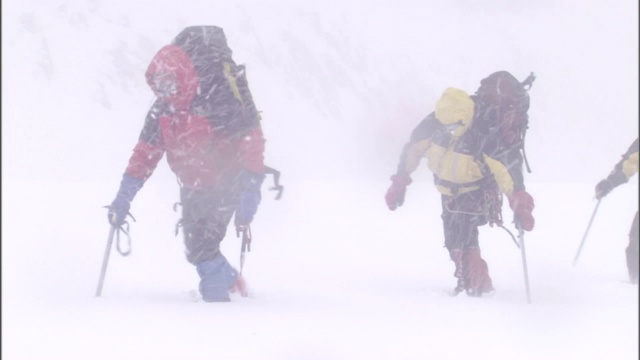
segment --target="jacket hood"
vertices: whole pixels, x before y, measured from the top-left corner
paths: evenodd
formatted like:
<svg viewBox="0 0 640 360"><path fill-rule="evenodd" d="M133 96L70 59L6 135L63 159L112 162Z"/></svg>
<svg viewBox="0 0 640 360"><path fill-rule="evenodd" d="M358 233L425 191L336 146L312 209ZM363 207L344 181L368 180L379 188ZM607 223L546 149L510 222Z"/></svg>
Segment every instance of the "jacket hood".
<svg viewBox="0 0 640 360"><path fill-rule="evenodd" d="M470 96L465 91L451 87L445 90L439 99L436 104L435 115L439 122L445 126L450 134L456 137L462 136L470 126L472 122L474 114L474 103Z"/></svg>

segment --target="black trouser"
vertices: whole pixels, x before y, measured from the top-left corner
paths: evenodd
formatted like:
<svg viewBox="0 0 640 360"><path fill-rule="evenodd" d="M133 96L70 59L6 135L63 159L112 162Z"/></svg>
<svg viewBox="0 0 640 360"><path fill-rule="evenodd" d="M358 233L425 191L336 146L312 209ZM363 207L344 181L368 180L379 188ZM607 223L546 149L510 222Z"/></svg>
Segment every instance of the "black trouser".
<svg viewBox="0 0 640 360"><path fill-rule="evenodd" d="M450 251L456 249L466 249L470 247L479 247L478 231L478 227L487 223L487 218L483 212L484 193L481 189L453 196L442 195L442 213L441 217L443 221L445 243L445 247Z"/></svg>
<svg viewBox="0 0 640 360"><path fill-rule="evenodd" d="M213 187L205 189L193 189L181 188L182 217L181 222L186 250L187 261L195 265L203 261L212 259L220 252L220 242L224 239L228 225L237 207L238 201L238 193L229 187Z"/></svg>
<svg viewBox="0 0 640 360"><path fill-rule="evenodd" d="M626 255L627 265L629 273L631 280L638 282L639 264L640 259L639 242L639 217L638 212L636 212L629 235L629 241L628 245L626 249Z"/></svg>

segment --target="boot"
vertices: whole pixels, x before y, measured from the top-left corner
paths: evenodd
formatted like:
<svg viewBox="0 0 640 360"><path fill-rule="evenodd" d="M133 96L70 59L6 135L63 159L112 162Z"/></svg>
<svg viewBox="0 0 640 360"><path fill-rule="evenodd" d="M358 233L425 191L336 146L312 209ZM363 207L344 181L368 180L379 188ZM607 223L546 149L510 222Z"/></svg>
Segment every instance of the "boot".
<svg viewBox="0 0 640 360"><path fill-rule="evenodd" d="M238 292L242 297L247 297L248 295L248 290L247 286L246 281L242 275L240 274L239 273L236 281L230 291L232 293Z"/></svg>
<svg viewBox="0 0 640 360"><path fill-rule="evenodd" d="M454 249L449 251L451 260L454 262L455 268L453 276L457 279L457 284L454 290L454 294L456 295L461 292L465 290L465 284L463 274L463 254L461 249Z"/></svg>
<svg viewBox="0 0 640 360"><path fill-rule="evenodd" d="M197 272L201 279L199 287L200 292L204 301L209 302L226 302L230 301L229 293L234 287L238 286L240 277L238 272L230 265L225 257L219 252L213 259L200 262L196 266ZM244 279L240 280L243 285L246 292L246 285L244 285Z"/></svg>
<svg viewBox="0 0 640 360"><path fill-rule="evenodd" d="M491 279L488 272L488 266L485 260L480 257L480 249L477 247L471 247L464 250L462 258L463 258L463 274L466 292L470 296L474 296L479 297L494 290Z"/></svg>
<svg viewBox="0 0 640 360"><path fill-rule="evenodd" d="M626 259L629 276L630 282L633 284L638 284L639 270L639 260L638 247L635 248L631 245L626 248Z"/></svg>
<svg viewBox="0 0 640 360"><path fill-rule="evenodd" d="M629 235L629 243L626 249L626 260L629 276L630 282L633 284L638 284L639 270L640 255L639 244L639 222L638 213L636 213Z"/></svg>

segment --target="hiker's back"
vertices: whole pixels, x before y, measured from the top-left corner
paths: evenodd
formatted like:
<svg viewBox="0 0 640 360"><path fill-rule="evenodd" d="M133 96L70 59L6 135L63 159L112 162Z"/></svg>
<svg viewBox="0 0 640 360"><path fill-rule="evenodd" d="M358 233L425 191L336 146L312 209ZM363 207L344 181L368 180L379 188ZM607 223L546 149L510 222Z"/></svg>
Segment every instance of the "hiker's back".
<svg viewBox="0 0 640 360"><path fill-rule="evenodd" d="M250 129L260 120L248 85L245 66L236 64L232 57L232 51L227 44L226 38L222 28L215 26L192 26L186 28L175 37L172 44L181 48L187 55L197 73L198 91L191 105L191 113L206 117L217 131L233 134Z"/></svg>
<svg viewBox="0 0 640 360"><path fill-rule="evenodd" d="M535 78L532 74L522 83L507 71L498 71L483 79L479 88L473 97L476 107L476 111L473 130L479 138L484 153L494 158L515 157L522 152L520 156L524 156L524 140L526 131L528 127L528 111L530 103L528 88Z"/></svg>
<svg viewBox="0 0 640 360"><path fill-rule="evenodd" d="M155 154L162 155L164 151L169 165L179 178L182 185L193 188L202 188L233 181L244 168L259 173L264 171L263 157L264 141L258 115L251 94L243 67L236 64L232 58L232 52L227 43L223 30L216 26L192 26L184 29L168 44L160 49L150 63L145 74L147 82L158 98L147 116L140 140L145 145L152 145ZM134 165L148 171L145 167L136 165L150 163L144 159L149 150L141 145L139 160ZM154 156L154 168L159 157Z"/></svg>

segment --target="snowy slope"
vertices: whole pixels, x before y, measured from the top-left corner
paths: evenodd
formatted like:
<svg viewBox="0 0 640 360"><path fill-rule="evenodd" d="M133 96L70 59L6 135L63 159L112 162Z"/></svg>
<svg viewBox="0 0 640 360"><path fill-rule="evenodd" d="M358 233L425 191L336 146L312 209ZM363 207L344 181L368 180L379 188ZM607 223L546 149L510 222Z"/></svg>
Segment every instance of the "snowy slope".
<svg viewBox="0 0 640 360"><path fill-rule="evenodd" d="M627 282L624 254L628 231L638 203L638 176L602 201L576 267L571 265L594 208L593 186L608 173L638 133L638 4L564 1L502 1L364 2L228 2L187 0L179 3L143 1L3 1L2 5L2 119L2 326L2 355L8 359L324 359L638 359L638 287ZM276 202L265 184L264 200L253 226L254 244L244 266L252 295L226 304L207 304L192 298L198 282L194 268L184 260L181 238L173 233L178 216L170 207L179 199L176 181L163 160L133 203L132 254L125 258L112 251L102 297L94 297L108 232L104 206L112 199L153 97L142 76L151 57L184 26L211 23L224 27L237 62L246 64L254 97L263 113L268 163L282 172L283 198ZM454 286L453 267L444 248L438 196L425 166L416 173L403 208L391 213L382 200L402 146L414 125L430 111L443 88L454 85L474 92L481 78L503 68L522 78L535 71L527 152L534 173L525 175L529 190L536 199L536 228L525 237L532 304L527 304L521 254L505 231L488 227L481 230L481 245L497 291L493 296L479 299L445 294ZM222 249L233 264L238 264L240 242L230 230ZM505 205L503 218L512 219Z"/></svg>

